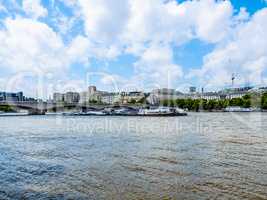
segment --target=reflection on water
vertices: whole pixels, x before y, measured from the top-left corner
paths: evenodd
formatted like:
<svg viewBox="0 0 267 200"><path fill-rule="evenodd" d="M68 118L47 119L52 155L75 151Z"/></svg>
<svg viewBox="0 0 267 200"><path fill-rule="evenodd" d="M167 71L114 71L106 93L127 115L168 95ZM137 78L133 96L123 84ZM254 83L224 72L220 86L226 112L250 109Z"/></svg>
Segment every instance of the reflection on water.
<svg viewBox="0 0 267 200"><path fill-rule="evenodd" d="M267 130L267 113L234 114L226 113L193 113L186 117L156 118L128 117L75 117L43 116L15 117L0 117L0 199L267 199Z"/></svg>

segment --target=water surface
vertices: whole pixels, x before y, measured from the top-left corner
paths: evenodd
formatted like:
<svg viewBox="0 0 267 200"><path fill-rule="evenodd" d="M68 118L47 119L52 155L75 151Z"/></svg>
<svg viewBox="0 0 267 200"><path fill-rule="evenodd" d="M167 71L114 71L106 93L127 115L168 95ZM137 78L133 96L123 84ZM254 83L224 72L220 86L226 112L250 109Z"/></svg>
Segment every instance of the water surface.
<svg viewBox="0 0 267 200"><path fill-rule="evenodd" d="M0 199L141 199L267 199L267 113L242 113L238 114L224 113L191 113L186 117L88 117L38 116L0 117Z"/></svg>

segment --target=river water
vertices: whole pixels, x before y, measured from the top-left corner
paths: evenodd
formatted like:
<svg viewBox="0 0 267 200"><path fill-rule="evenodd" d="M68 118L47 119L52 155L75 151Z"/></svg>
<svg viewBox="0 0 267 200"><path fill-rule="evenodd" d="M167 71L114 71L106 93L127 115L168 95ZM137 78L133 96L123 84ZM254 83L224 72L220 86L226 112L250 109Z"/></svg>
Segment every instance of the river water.
<svg viewBox="0 0 267 200"><path fill-rule="evenodd" d="M39 116L0 117L0 199L141 199L267 199L267 113L242 113L238 114L224 113L190 113L189 116L183 117L89 117Z"/></svg>

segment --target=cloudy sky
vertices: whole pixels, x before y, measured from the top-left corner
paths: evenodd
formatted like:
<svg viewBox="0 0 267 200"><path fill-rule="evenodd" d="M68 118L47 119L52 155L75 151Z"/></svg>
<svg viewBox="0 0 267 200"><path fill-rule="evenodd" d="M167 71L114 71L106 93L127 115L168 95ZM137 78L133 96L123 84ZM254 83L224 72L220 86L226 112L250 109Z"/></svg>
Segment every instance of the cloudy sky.
<svg viewBox="0 0 267 200"><path fill-rule="evenodd" d="M230 86L232 73L236 76L235 85L267 85L267 0L235 0L229 1L199 0L186 1L178 0L7 0L0 0L0 90L15 91L22 90L28 95L46 98L55 91L83 90L90 84L95 84L101 90L148 90L152 88L169 87L184 91L190 86L204 87L207 91Z"/></svg>

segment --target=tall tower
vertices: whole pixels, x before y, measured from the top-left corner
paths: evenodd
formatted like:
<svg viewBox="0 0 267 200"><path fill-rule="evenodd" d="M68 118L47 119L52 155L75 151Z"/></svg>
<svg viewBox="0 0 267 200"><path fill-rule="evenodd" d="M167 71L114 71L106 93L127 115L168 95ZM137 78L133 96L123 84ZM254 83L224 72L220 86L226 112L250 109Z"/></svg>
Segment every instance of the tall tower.
<svg viewBox="0 0 267 200"><path fill-rule="evenodd" d="M89 86L88 88L89 94L94 94L95 93L97 89L96 90L96 86Z"/></svg>
<svg viewBox="0 0 267 200"><path fill-rule="evenodd" d="M234 87L234 83L235 79L236 78L234 73L232 73L231 82L232 80L232 87Z"/></svg>

